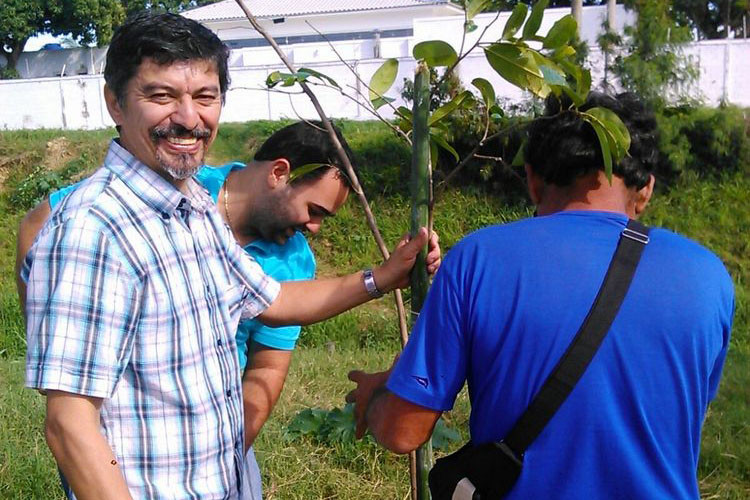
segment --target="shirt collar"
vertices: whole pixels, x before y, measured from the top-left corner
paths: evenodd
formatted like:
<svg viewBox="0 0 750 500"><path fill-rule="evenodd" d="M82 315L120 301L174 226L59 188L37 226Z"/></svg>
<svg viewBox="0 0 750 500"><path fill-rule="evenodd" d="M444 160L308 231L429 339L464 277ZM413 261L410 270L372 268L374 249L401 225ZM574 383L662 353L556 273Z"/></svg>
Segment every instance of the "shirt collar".
<svg viewBox="0 0 750 500"><path fill-rule="evenodd" d="M115 140L111 142L103 165L119 178L142 200L165 219L172 217L177 209L188 211L195 211L201 215L207 211L213 204L207 190L193 179L189 179L187 185L187 196L149 167L138 160Z"/></svg>

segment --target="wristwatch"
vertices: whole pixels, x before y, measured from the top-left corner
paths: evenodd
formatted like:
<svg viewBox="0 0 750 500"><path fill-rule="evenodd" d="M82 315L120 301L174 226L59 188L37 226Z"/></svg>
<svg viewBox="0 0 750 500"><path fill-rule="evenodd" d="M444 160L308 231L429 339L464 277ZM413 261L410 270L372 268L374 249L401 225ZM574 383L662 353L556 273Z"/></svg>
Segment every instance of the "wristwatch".
<svg viewBox="0 0 750 500"><path fill-rule="evenodd" d="M375 281L372 269L363 269L363 280L365 288L368 294L372 298L379 298L383 296L383 292L378 289Z"/></svg>

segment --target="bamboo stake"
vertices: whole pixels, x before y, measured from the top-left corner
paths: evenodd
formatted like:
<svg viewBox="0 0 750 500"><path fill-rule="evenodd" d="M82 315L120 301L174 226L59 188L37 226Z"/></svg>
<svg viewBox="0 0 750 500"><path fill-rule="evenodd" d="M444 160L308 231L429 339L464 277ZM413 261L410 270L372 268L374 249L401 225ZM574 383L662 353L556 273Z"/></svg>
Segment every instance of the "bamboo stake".
<svg viewBox="0 0 750 500"><path fill-rule="evenodd" d="M389 253L378 227L375 218L356 174L334 130L317 97L305 82L300 82L300 86L311 101L325 127L350 180L365 213L366 219L377 245L384 259L388 259ZM291 73L297 73L294 67L276 42L260 24L246 5L240 0L235 0L242 10L252 26L271 46ZM396 304L402 348L407 343L408 333L405 308L401 291L397 288L394 292L394 299ZM417 481L415 468L411 466L415 461L414 451L410 455L410 475L413 493L416 489Z"/></svg>
<svg viewBox="0 0 750 500"><path fill-rule="evenodd" d="M412 151L412 164L410 185L411 197L411 235L416 234L420 227L428 226L430 217L431 191L429 128L428 124L430 100L429 69L424 62L420 62L416 69L414 83ZM418 256L411 274L411 320L413 325L423 305L429 284L429 278L425 268L426 248ZM417 500L426 500L431 499L427 478L432 465L432 457L431 440L429 440L417 450Z"/></svg>

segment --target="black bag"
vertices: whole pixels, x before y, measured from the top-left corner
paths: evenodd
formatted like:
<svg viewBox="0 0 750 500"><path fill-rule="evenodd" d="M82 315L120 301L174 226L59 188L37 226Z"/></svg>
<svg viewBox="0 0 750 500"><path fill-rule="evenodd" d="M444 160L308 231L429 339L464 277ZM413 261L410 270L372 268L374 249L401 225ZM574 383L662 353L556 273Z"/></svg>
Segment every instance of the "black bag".
<svg viewBox="0 0 750 500"><path fill-rule="evenodd" d="M436 461L428 476L429 486L433 500L494 500L506 494L516 482L522 469L523 457L519 457L502 442L491 442L475 447L469 442L457 451Z"/></svg>
<svg viewBox="0 0 750 500"><path fill-rule="evenodd" d="M502 441L485 443L475 448L470 441L455 453L437 460L428 477L430 491L433 500L497 500L509 492L520 476L525 451L544 428L568 396L586 369L607 333L629 288L642 252L648 241L649 228L631 219L621 234L619 242L600 289L588 314L568 348L528 407Z"/></svg>

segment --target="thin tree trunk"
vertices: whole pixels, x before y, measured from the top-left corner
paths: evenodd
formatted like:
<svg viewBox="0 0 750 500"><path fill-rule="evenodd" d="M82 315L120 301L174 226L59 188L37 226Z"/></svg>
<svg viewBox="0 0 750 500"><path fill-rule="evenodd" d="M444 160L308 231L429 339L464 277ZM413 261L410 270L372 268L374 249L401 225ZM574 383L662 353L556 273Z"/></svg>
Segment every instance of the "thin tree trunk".
<svg viewBox="0 0 750 500"><path fill-rule="evenodd" d="M614 32L616 27L616 0L607 0L607 19L608 29L610 32Z"/></svg>
<svg viewBox="0 0 750 500"><path fill-rule="evenodd" d="M412 163L410 189L411 193L411 234L415 235L419 228L428 226L431 191L429 128L428 124L430 99L429 78L429 69L423 62L417 66L414 82ZM429 280L425 266L426 248L419 255L411 274L411 312L412 326L421 309L429 286ZM417 499L422 500L430 499L427 476L432 466L432 457L431 440L429 440L417 450Z"/></svg>
<svg viewBox="0 0 750 500"><path fill-rule="evenodd" d="M577 24L577 33L580 38L580 28L582 21L582 16L583 0L572 0L571 5L571 13Z"/></svg>

